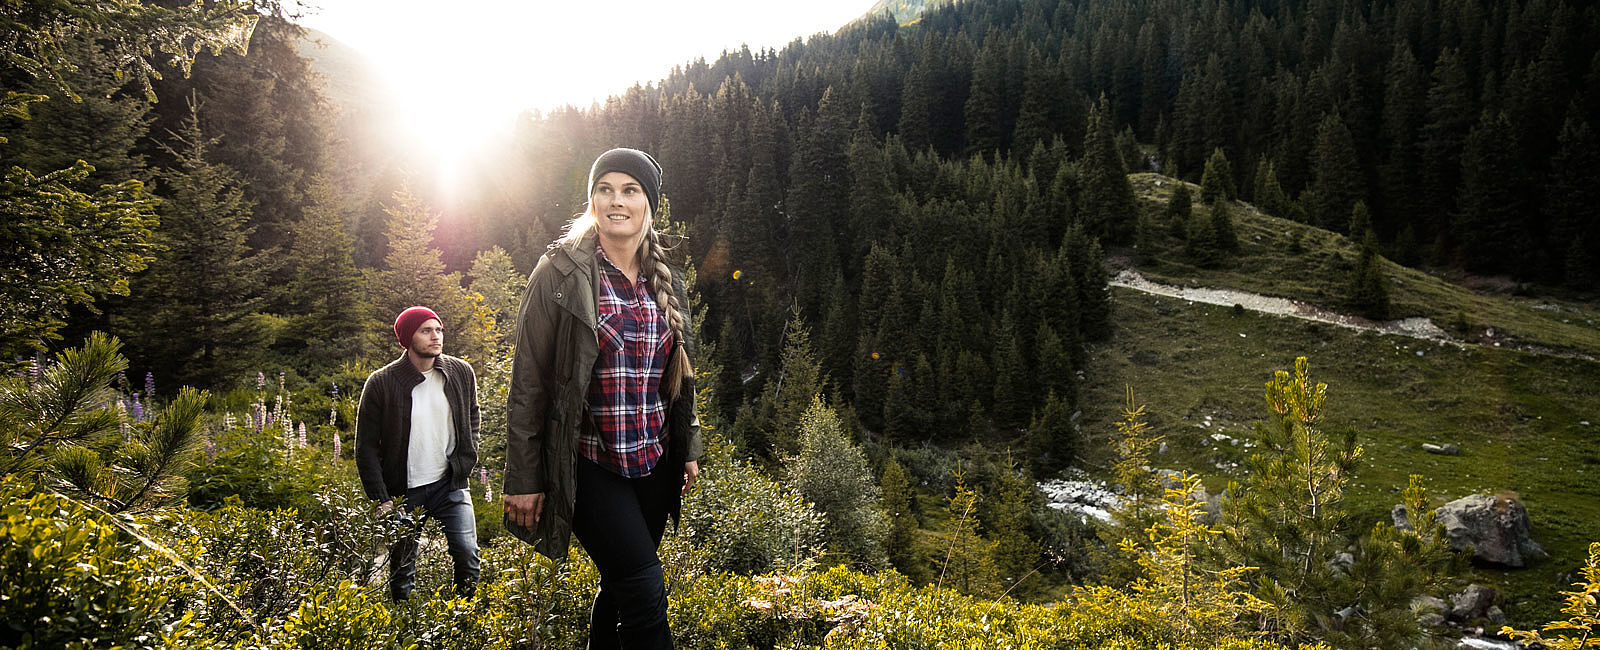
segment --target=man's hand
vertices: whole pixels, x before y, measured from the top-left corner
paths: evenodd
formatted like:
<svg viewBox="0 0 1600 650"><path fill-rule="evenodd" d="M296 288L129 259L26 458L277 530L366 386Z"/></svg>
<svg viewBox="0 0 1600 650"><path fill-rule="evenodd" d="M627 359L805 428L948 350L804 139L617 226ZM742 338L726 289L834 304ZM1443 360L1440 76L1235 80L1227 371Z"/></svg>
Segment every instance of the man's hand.
<svg viewBox="0 0 1600 650"><path fill-rule="evenodd" d="M504 509L512 523L531 529L540 520L545 500L545 493L536 493L534 494L503 495Z"/></svg>
<svg viewBox="0 0 1600 650"><path fill-rule="evenodd" d="M682 488L681 495L687 495L690 490L697 481L699 470L697 461L687 461L685 465L684 483Z"/></svg>
<svg viewBox="0 0 1600 650"><path fill-rule="evenodd" d="M376 508L378 515L385 516L389 514L394 508L394 499L388 499L379 503Z"/></svg>

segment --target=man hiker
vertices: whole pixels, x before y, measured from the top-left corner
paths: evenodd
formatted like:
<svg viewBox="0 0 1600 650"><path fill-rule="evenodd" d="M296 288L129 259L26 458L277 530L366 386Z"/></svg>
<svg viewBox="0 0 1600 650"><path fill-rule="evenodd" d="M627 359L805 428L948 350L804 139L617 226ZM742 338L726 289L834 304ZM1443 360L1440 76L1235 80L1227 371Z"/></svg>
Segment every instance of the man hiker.
<svg viewBox="0 0 1600 650"><path fill-rule="evenodd" d="M395 601L407 600L415 582L418 532L427 519L437 519L443 527L454 566L455 595L473 597L480 570L474 511L467 484L470 471L476 464L480 417L474 370L465 360L443 354L444 331L440 317L424 306L406 308L394 321L394 332L405 354L369 375L363 388L357 415L356 438L357 467L367 496L377 502L380 514L389 514L401 498L399 517L407 524L401 538L390 548L390 595Z"/></svg>

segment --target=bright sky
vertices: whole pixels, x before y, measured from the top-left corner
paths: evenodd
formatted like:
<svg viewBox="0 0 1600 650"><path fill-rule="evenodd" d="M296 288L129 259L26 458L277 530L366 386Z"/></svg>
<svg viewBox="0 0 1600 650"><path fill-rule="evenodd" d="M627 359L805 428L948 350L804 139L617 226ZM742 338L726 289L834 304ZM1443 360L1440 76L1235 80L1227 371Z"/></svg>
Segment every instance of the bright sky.
<svg viewBox="0 0 1600 650"><path fill-rule="evenodd" d="M366 55L386 78L394 94L395 114L420 150L448 158L464 156L510 126L520 109L548 110L563 104L585 107L638 83L660 80L674 67L701 56L712 62L722 51L748 44L754 52L766 47L777 49L797 37L833 31L868 11L874 0L807 0L774 2L723 0L613 0L609 2L482 0L312 0L321 10L300 20L302 24L324 32Z"/></svg>

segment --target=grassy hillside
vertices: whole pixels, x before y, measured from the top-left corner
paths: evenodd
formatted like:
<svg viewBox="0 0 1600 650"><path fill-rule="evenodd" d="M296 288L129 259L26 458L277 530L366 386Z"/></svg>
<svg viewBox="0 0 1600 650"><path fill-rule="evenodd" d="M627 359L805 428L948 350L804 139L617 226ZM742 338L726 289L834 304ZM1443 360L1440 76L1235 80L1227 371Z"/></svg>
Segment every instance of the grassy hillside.
<svg viewBox="0 0 1600 650"><path fill-rule="evenodd" d="M1328 325L1157 296L1119 288L1114 290L1116 332L1110 342L1093 348L1082 402L1084 430L1104 441L1117 417L1125 384L1150 408L1150 421L1170 442L1167 453L1156 458L1159 466L1200 470L1214 489L1235 477L1251 427L1264 416L1263 384L1274 370L1291 368L1295 355L1309 356L1314 379L1329 384L1328 427L1354 427L1366 452L1350 498L1350 509L1365 526L1387 517L1410 473L1420 473L1438 502L1476 493L1516 493L1529 506L1534 537L1552 553L1551 559L1519 572L1478 569L1468 579L1506 588L1505 610L1514 622L1528 624L1556 617L1556 591L1570 583L1589 543L1600 536L1600 363L1485 346L1460 346L1356 331ZM1228 287L1299 299L1336 308L1356 251L1344 237L1260 214L1237 203L1236 223L1244 253L1234 268L1207 271L1184 264L1177 240L1164 241L1134 266L1151 279L1175 284ZM1552 302L1476 294L1415 270L1389 265L1399 316L1422 315L1437 319L1462 311L1470 321L1519 341L1593 354L1600 351L1600 329L1588 324L1599 312L1594 305L1563 303L1559 312L1532 308ZM1135 178L1142 198L1164 197L1175 181L1143 174ZM1420 449L1421 442L1460 444L1461 456L1429 455ZM1287 253L1289 234L1301 229L1304 253ZM1212 438L1217 432L1239 440L1240 444Z"/></svg>
<svg viewBox="0 0 1600 650"><path fill-rule="evenodd" d="M1350 274L1357 258L1357 243L1339 234L1263 214L1248 204L1235 201L1233 215L1242 250L1237 260L1223 269L1201 269L1187 262L1182 249L1184 242L1167 234L1167 223L1160 215L1178 180L1146 172L1129 177L1159 236L1134 265L1149 279L1170 284L1226 287L1303 301L1338 311L1343 306ZM1415 269L1384 261L1391 283L1392 318L1426 316L1461 340L1508 345L1529 345L1600 357L1600 305L1577 301L1476 292ZM1197 212L1204 209L1199 202L1199 188L1191 184ZM1291 249L1297 232L1302 253Z"/></svg>

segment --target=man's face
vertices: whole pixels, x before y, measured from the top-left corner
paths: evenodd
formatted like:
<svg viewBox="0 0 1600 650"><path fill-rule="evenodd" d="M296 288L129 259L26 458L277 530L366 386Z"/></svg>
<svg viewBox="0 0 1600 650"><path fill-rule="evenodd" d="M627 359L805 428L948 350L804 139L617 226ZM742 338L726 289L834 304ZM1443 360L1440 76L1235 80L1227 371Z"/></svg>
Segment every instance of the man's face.
<svg viewBox="0 0 1600 650"><path fill-rule="evenodd" d="M427 319L414 333L411 340L410 350L419 357L426 358L436 357L441 354L444 340L444 330L440 321L436 319Z"/></svg>

